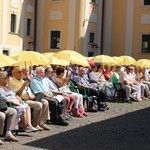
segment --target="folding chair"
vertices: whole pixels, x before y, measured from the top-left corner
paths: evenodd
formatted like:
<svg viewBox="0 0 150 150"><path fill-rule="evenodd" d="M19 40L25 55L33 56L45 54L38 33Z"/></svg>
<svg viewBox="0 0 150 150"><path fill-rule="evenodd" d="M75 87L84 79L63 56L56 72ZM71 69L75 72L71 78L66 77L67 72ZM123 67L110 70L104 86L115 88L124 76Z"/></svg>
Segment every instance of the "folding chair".
<svg viewBox="0 0 150 150"><path fill-rule="evenodd" d="M114 89L115 89L114 98L115 100L117 97L117 101L118 100L122 99L120 100L124 101L126 96L126 91L122 88L122 84L120 83L113 83Z"/></svg>

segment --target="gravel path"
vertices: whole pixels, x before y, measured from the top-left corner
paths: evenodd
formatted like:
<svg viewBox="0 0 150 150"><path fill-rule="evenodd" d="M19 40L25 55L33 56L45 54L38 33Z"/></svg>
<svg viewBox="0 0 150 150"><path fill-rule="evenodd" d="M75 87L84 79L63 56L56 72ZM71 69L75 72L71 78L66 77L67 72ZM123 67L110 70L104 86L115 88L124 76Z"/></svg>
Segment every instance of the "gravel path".
<svg viewBox="0 0 150 150"><path fill-rule="evenodd" d="M131 104L125 103L121 103L107 102L110 109L104 112L88 113L88 117L80 118L74 118L69 122L70 126L64 127L54 125L50 125L51 129L50 131L42 131L28 134L23 132L19 132L19 142L17 143L5 142L4 145L0 146L0 150L60 150L150 150L150 107L149 109L150 104L150 100L146 101L138 102L134 102Z"/></svg>

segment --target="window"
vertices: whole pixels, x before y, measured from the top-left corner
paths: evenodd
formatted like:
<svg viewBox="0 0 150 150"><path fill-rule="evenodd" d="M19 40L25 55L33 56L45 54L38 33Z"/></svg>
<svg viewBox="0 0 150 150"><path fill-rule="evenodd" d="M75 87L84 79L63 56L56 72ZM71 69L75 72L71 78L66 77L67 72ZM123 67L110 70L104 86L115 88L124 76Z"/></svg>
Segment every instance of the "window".
<svg viewBox="0 0 150 150"><path fill-rule="evenodd" d="M31 35L31 30L32 20L29 18L27 18L27 35Z"/></svg>
<svg viewBox="0 0 150 150"><path fill-rule="evenodd" d="M53 0L51 1L55 1L58 2L63 0Z"/></svg>
<svg viewBox="0 0 150 150"><path fill-rule="evenodd" d="M11 19L10 32L16 32L16 18L17 18L16 14L11 14Z"/></svg>
<svg viewBox="0 0 150 150"><path fill-rule="evenodd" d="M144 5L150 5L150 0L144 0Z"/></svg>
<svg viewBox="0 0 150 150"><path fill-rule="evenodd" d="M93 57L94 56L94 52L88 52L88 57Z"/></svg>
<svg viewBox="0 0 150 150"><path fill-rule="evenodd" d="M145 34L146 35L142 35L142 53L150 53L150 33L149 35Z"/></svg>
<svg viewBox="0 0 150 150"><path fill-rule="evenodd" d="M60 49L60 31L51 31L50 36L51 40L50 41L50 48L53 49Z"/></svg>
<svg viewBox="0 0 150 150"><path fill-rule="evenodd" d="M95 39L95 33L91 32L90 35L89 43L90 41L90 43L94 43Z"/></svg>
<svg viewBox="0 0 150 150"><path fill-rule="evenodd" d="M9 54L9 50L3 50L3 54L8 56Z"/></svg>
<svg viewBox="0 0 150 150"><path fill-rule="evenodd" d="M92 3L96 3L96 0L91 0Z"/></svg>

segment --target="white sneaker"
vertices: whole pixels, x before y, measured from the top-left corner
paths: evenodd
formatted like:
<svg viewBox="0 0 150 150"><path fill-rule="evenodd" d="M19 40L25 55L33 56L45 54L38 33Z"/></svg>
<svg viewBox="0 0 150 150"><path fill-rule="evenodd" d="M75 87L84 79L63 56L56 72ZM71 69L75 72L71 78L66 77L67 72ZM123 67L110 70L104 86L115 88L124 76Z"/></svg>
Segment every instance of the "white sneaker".
<svg viewBox="0 0 150 150"><path fill-rule="evenodd" d="M141 98L137 98L137 101L142 101L142 99Z"/></svg>
<svg viewBox="0 0 150 150"><path fill-rule="evenodd" d="M39 130L37 129L32 126L31 127L27 127L25 131L28 133L33 132L35 132Z"/></svg>

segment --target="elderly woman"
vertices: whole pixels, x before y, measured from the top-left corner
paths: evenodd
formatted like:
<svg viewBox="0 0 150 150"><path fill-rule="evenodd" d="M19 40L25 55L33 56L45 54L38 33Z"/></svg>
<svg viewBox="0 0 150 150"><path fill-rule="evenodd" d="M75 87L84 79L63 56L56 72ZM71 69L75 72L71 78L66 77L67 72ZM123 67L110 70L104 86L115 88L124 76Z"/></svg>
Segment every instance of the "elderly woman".
<svg viewBox="0 0 150 150"><path fill-rule="evenodd" d="M83 103L83 96L80 94L73 92L70 91L69 86L70 86L69 84L70 78L67 74L67 72L65 78L64 76L65 72L65 68L63 67L58 67L56 70L56 75L55 80L57 83L57 84L60 88L59 87L60 91L62 89L63 92L66 92L67 96L72 97L76 98L75 99L75 101L71 101L73 100L71 98L69 102L68 100L68 107L70 111L71 113L72 111L73 116L78 117L87 116L87 115L84 110ZM68 87L68 91L64 91L63 88L64 87Z"/></svg>
<svg viewBox="0 0 150 150"><path fill-rule="evenodd" d="M9 102L13 103L12 104L12 107L17 110L17 113L18 121L20 117L23 123L24 127L24 128L26 132L33 132L38 130L32 126L31 123L31 117L30 106L29 108L28 104L24 103L20 97L19 96L15 96L17 95L12 91L10 89L7 85L8 85L9 79L7 76L7 72L0 72L0 74L4 75L3 76L3 78L4 79L0 80L0 88L1 98L6 99L8 103Z"/></svg>

